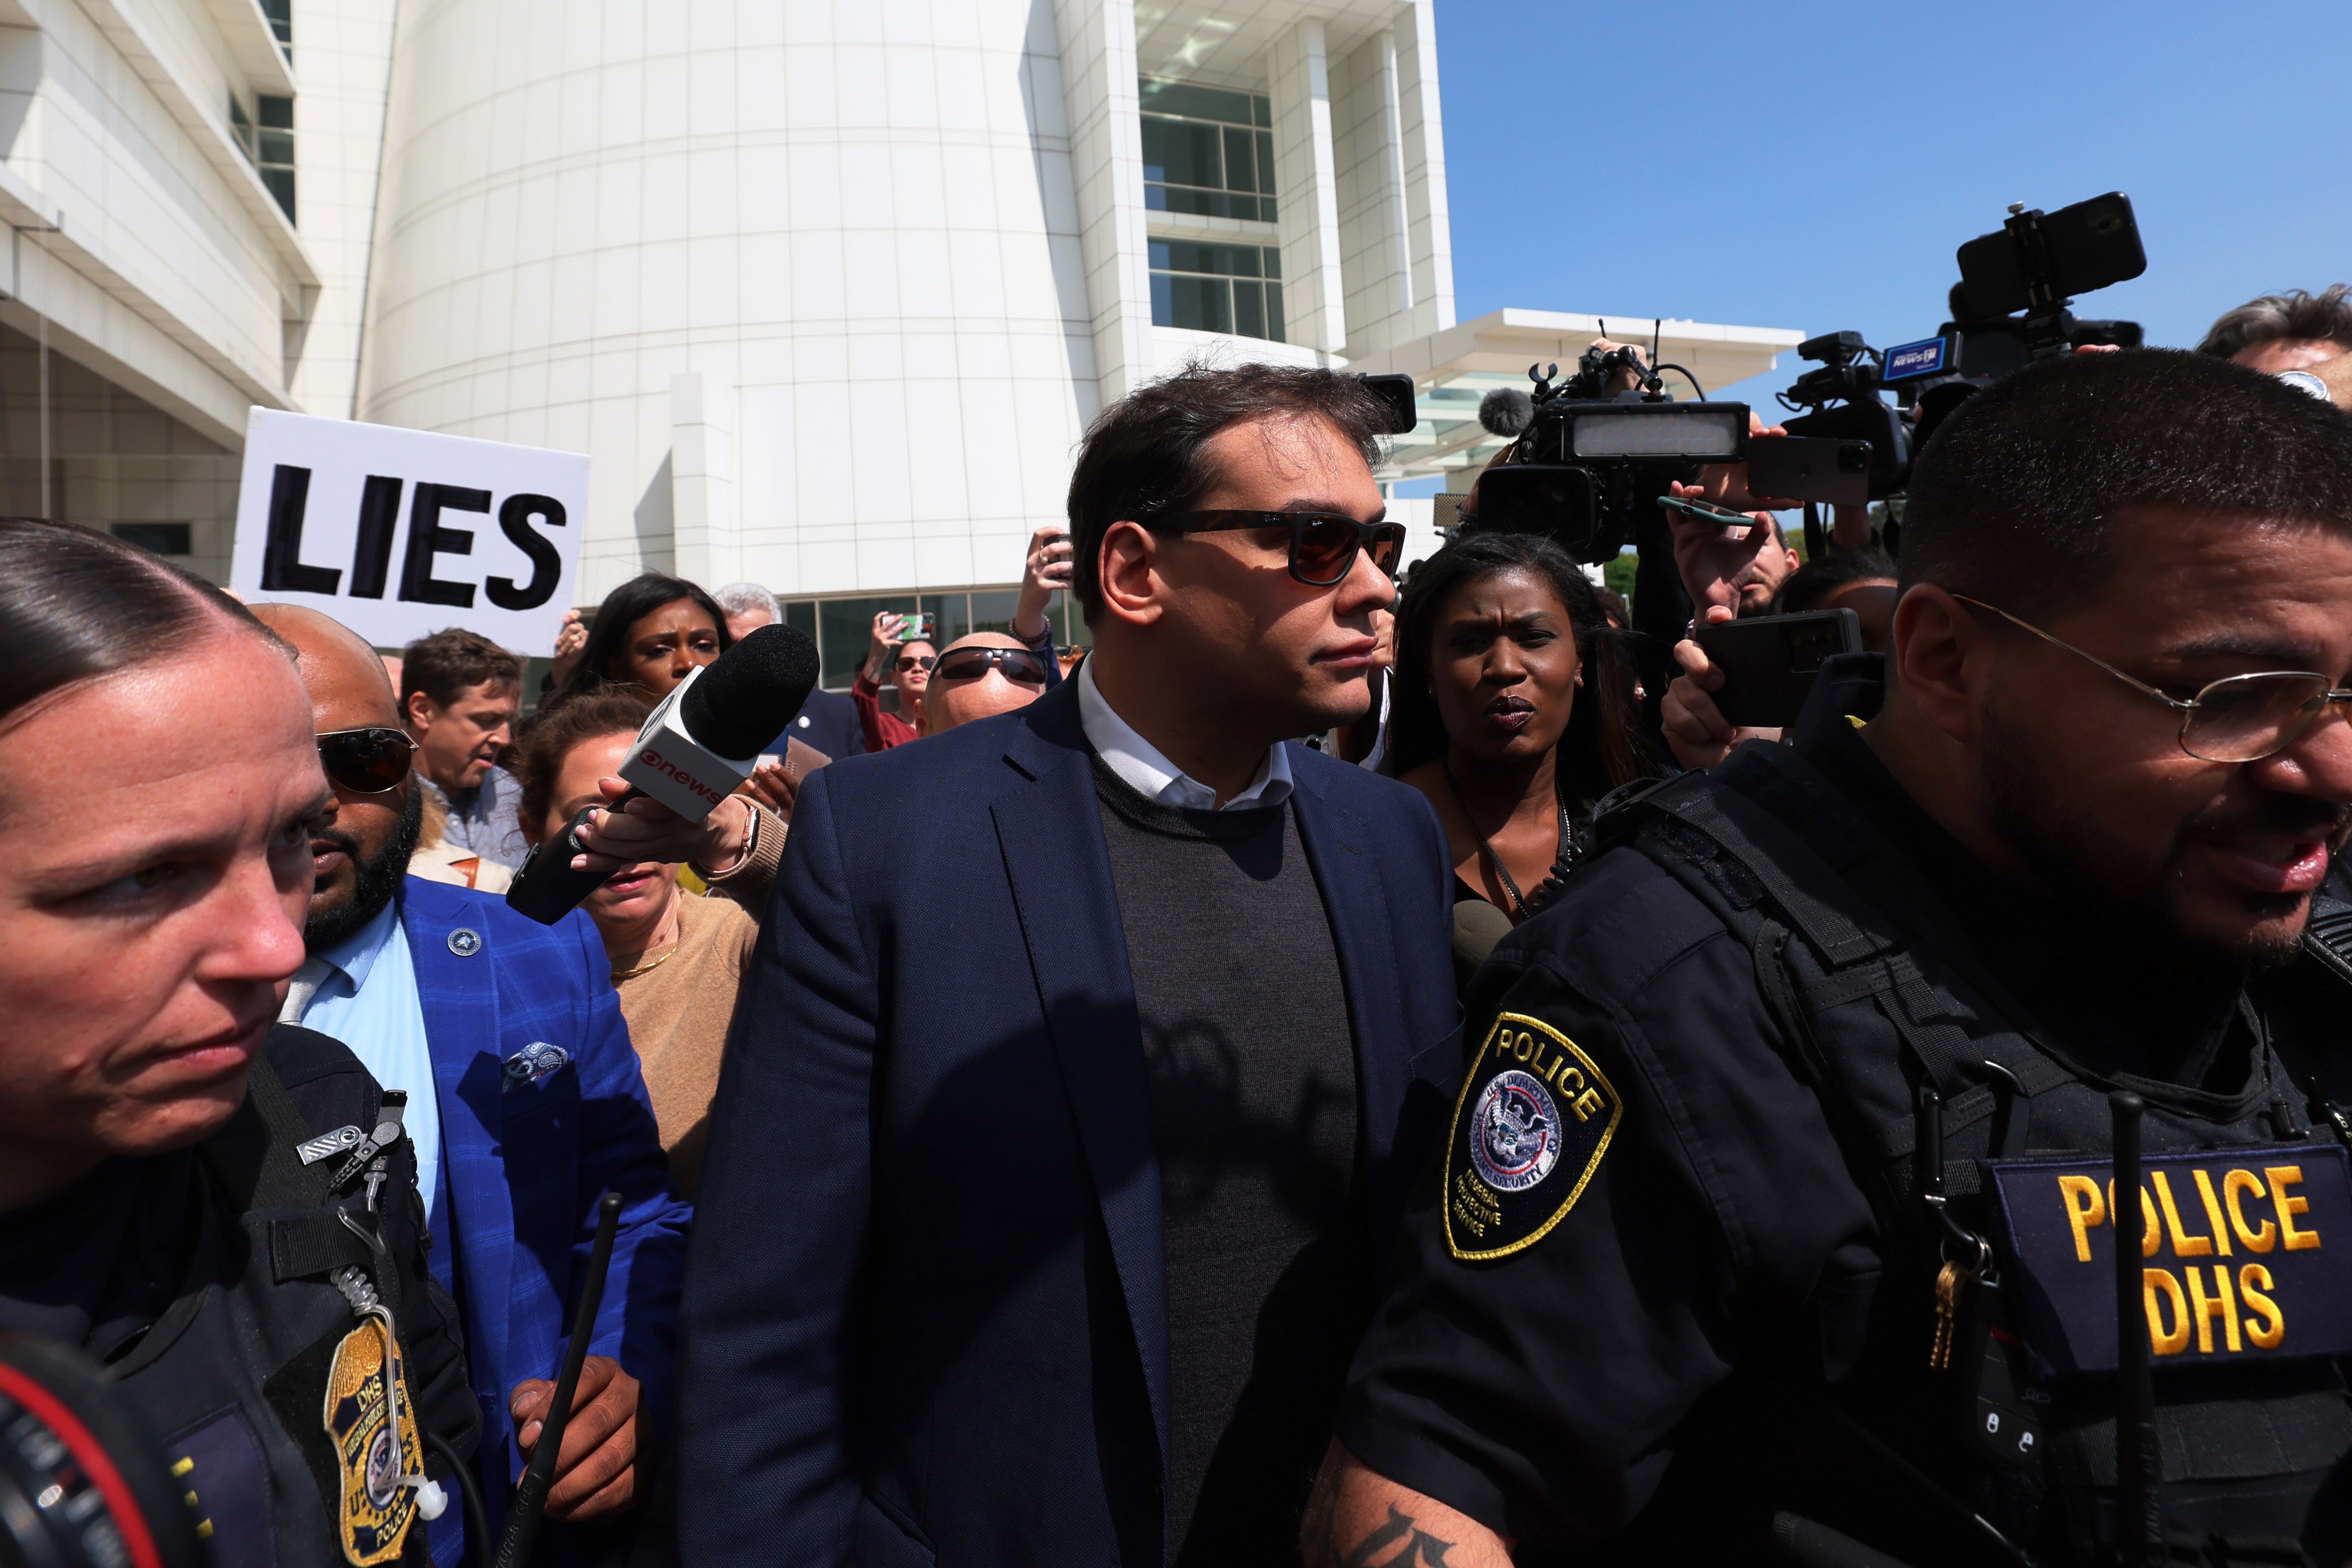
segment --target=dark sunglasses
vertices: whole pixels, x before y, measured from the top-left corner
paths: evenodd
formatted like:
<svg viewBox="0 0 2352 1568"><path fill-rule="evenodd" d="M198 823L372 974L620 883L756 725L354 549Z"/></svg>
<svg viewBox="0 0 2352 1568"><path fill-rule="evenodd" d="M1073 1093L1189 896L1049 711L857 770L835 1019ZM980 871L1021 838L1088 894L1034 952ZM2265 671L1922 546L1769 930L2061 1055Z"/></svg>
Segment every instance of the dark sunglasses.
<svg viewBox="0 0 2352 1568"><path fill-rule="evenodd" d="M335 785L357 794L383 794L398 788L409 773L416 743L403 731L377 726L318 734L317 742L324 773Z"/></svg>
<svg viewBox="0 0 2352 1568"><path fill-rule="evenodd" d="M1369 552L1375 565L1393 579L1406 537L1405 524L1387 521L1366 523L1341 514L1281 511L1208 510L1159 516L1138 521L1150 531L1182 534L1244 530L1286 528L1289 531L1288 571L1299 583L1318 587L1337 585L1347 577L1360 551Z"/></svg>
<svg viewBox="0 0 2352 1568"><path fill-rule="evenodd" d="M937 662L936 657L902 656L897 658L894 665L895 670L901 673L912 671L919 668L928 672L933 668Z"/></svg>
<svg viewBox="0 0 2352 1568"><path fill-rule="evenodd" d="M1027 649L978 647L956 650L940 657L936 674L940 680L954 681L982 679L992 667L1001 667L1006 679L1019 683L1042 685L1045 677L1041 658Z"/></svg>

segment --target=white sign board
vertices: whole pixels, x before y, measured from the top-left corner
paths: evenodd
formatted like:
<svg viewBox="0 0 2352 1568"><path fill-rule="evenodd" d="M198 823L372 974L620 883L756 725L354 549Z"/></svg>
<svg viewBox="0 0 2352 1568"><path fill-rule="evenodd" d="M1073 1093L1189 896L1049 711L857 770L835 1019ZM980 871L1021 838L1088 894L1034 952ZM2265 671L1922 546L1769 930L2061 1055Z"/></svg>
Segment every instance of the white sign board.
<svg viewBox="0 0 2352 1568"><path fill-rule="evenodd" d="M587 456L255 407L249 415L230 584L247 601L301 604L331 616L378 647L394 648L446 627L464 626L525 658L549 654L577 585L590 472Z"/></svg>

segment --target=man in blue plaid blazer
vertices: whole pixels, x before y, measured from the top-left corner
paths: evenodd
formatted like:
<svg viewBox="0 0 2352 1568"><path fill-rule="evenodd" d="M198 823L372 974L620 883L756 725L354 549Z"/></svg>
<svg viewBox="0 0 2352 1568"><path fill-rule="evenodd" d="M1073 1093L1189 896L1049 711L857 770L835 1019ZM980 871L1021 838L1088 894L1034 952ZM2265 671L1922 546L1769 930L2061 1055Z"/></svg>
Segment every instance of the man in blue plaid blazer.
<svg viewBox="0 0 2352 1568"><path fill-rule="evenodd" d="M290 985L280 1015L347 1044L385 1087L408 1093L403 1132L415 1142L434 1277L458 1302L483 1434L478 1462L490 1531L498 1531L557 1373L605 1189L625 1199L616 1245L549 1507L550 1519L599 1530L642 1497L640 1454L667 1413L689 1206L674 1194L642 1077L594 926L577 910L551 929L510 911L499 898L404 875L418 831L420 797L389 683L373 650L330 617L289 606L258 605L256 612L296 649L336 806L311 828L315 881L305 935L310 957ZM433 1526L434 1557L446 1568L464 1552L457 1510Z"/></svg>

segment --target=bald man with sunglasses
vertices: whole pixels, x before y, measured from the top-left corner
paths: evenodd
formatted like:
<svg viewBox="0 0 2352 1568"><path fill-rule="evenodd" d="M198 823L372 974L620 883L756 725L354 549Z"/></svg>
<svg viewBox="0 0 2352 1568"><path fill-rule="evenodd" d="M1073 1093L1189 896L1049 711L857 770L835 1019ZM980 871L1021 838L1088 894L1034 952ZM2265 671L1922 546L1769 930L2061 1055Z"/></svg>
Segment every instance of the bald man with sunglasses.
<svg viewBox="0 0 2352 1568"><path fill-rule="evenodd" d="M459 1305L483 1432L477 1465L491 1531L499 1531L546 1409L604 1190L620 1191L625 1204L609 1277L547 1506L554 1526L541 1560L554 1563L610 1544L614 1518L634 1507L652 1418L666 1415L688 1205L676 1196L600 940L582 912L550 929L513 913L493 896L406 875L421 817L421 795L394 693L382 663L359 636L316 610L261 604L253 613L293 649L310 703L332 804L310 826L314 883L304 934L308 957L283 997L280 1018L341 1039L385 1086L409 1094L403 1129L414 1145L435 1278ZM436 1562L454 1565L467 1547L457 1510L433 1526Z"/></svg>
<svg viewBox="0 0 2352 1568"><path fill-rule="evenodd" d="M688 1295L680 1510L684 1555L699 1565L771 1561L779 1552L854 1562L1225 1563L1286 1560L1382 1251L1458 1069L1444 840L1423 796L1288 741L1359 719L1405 531L1389 519L1370 464L1388 416L1357 380L1328 371L1251 367L1185 371L1106 410L1079 455L1068 500L1074 582L1095 646L1076 676L1045 692L1036 654L995 633L950 645L930 673L926 740L817 773L801 795L779 884L723 1065Z"/></svg>

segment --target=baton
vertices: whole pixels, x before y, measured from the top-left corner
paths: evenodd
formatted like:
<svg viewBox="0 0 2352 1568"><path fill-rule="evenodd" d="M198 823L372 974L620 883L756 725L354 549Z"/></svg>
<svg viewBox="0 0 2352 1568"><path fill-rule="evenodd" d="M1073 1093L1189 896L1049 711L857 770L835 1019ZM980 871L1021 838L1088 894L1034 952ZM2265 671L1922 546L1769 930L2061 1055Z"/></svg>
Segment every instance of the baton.
<svg viewBox="0 0 2352 1568"><path fill-rule="evenodd" d="M592 1337L614 1246L621 1204L620 1194L607 1190L600 1200L596 1234L565 1354L540 1436L519 1486L493 1561L493 1568L520 1568L530 1558L541 1523L578 1380Z"/></svg>
<svg viewBox="0 0 2352 1568"><path fill-rule="evenodd" d="M2110 1219L2116 1247L2118 1357L2116 1438L2118 1465L2118 1559L2127 1568L2152 1568L2165 1560L2165 1538L2160 1502L2160 1455L2155 1432L2149 1330L2144 1299L2141 1244L2145 1224L2142 1198L2141 1120L2145 1103L2137 1095L2121 1090L2111 1093L2115 1184Z"/></svg>

